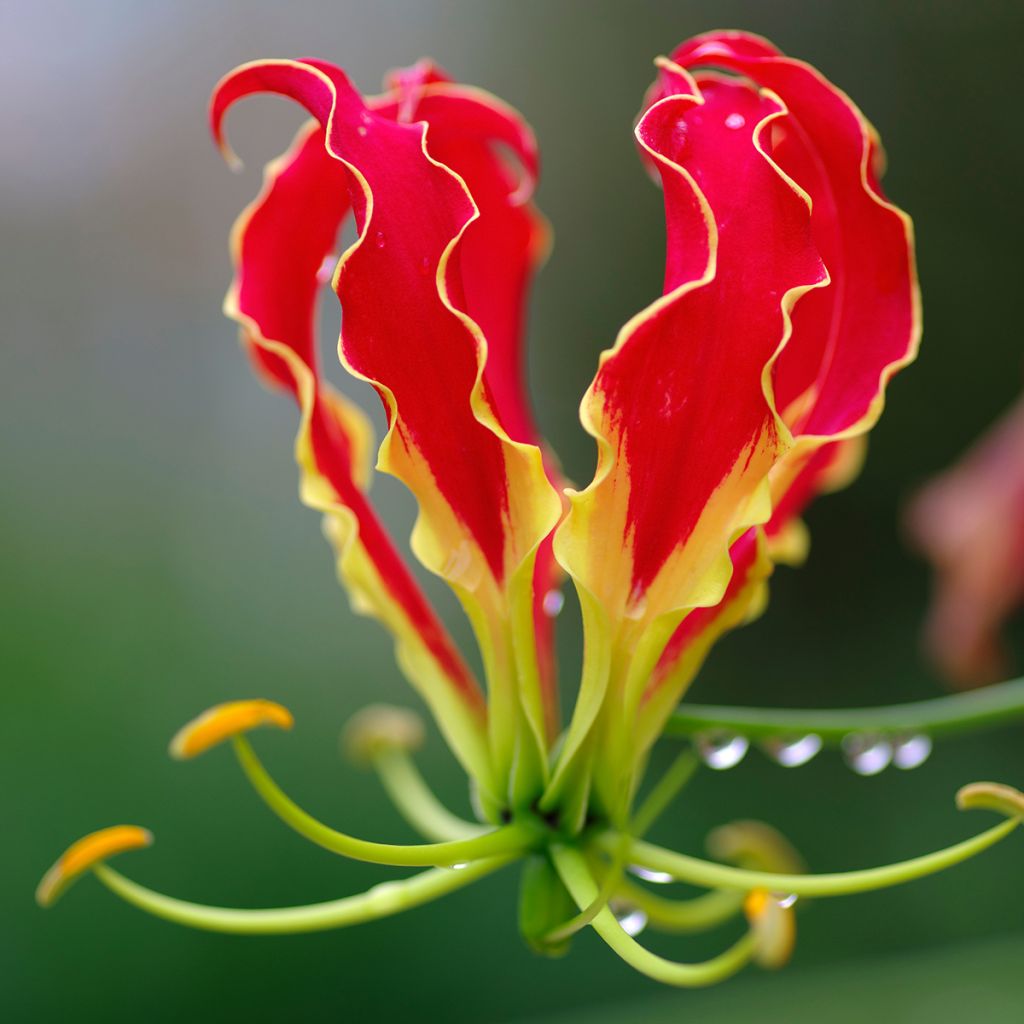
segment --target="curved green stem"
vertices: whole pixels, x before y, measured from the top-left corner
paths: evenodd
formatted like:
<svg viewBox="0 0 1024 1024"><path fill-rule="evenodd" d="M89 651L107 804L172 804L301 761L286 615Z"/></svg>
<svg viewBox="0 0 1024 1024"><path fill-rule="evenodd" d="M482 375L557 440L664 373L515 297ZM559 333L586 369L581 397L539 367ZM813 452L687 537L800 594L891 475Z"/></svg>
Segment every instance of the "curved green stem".
<svg viewBox="0 0 1024 1024"><path fill-rule="evenodd" d="M296 907L265 909L238 909L206 906L163 895L130 880L105 864L97 864L93 870L102 883L127 902L156 916L172 922L204 930L238 934L279 934L309 932L350 926L390 916L432 901L474 882L511 862L512 856L479 861L457 871L445 868L434 868L411 878L381 883L360 894L322 903Z"/></svg>
<svg viewBox="0 0 1024 1024"><path fill-rule="evenodd" d="M784 874L755 871L707 861L670 851L639 840L633 842L630 849L630 861L650 870L668 872L679 880L706 887L745 890L762 889L795 895L821 897L847 895L890 887L921 878L954 866L984 851L1015 830L1020 823L1019 817L1005 821L969 839L930 854L877 868L830 874ZM617 848L619 836L614 833L604 833L596 838L597 845L610 854Z"/></svg>
<svg viewBox="0 0 1024 1024"><path fill-rule="evenodd" d="M330 851L357 860L397 866L447 866L507 854L522 854L536 842L538 832L525 822L510 824L471 839L418 845L404 845L377 843L356 838L328 827L304 811L281 790L269 775L244 736L236 736L232 742L239 762L250 782L267 805L279 818L304 837Z"/></svg>
<svg viewBox="0 0 1024 1024"><path fill-rule="evenodd" d="M627 879L622 879L616 893L626 902L643 911L652 927L667 933L690 933L708 930L733 918L742 910L745 892L734 889L714 890L689 899L672 899L661 896Z"/></svg>
<svg viewBox="0 0 1024 1024"><path fill-rule="evenodd" d="M372 764L391 800L407 822L428 839L441 842L474 838L490 831L488 827L467 821L450 812L439 800L427 784L413 761L404 749L391 747L382 750L372 758Z"/></svg>
<svg viewBox="0 0 1024 1024"><path fill-rule="evenodd" d="M632 834L637 837L644 835L693 776L700 764L699 760L692 751L687 750L678 755L665 773L651 789L635 813L631 827Z"/></svg>
<svg viewBox="0 0 1024 1024"><path fill-rule="evenodd" d="M1024 678L981 689L917 702L880 707L832 710L787 709L694 705L682 704L669 719L664 730L665 737L685 737L710 729L723 729L754 738L768 738L815 733L826 743L836 745L849 733L868 733L885 735L923 733L933 736L951 735L1024 720Z"/></svg>
<svg viewBox="0 0 1024 1024"><path fill-rule="evenodd" d="M699 987L714 984L735 974L749 962L754 954L756 942L754 935L749 932L735 944L720 955L701 963L686 964L667 960L645 949L624 931L606 906L594 918L592 925L605 942L630 966L656 981L680 987ZM553 846L552 856L560 877L574 899L581 908L589 906L595 899L598 888L589 870L584 856L573 847Z"/></svg>

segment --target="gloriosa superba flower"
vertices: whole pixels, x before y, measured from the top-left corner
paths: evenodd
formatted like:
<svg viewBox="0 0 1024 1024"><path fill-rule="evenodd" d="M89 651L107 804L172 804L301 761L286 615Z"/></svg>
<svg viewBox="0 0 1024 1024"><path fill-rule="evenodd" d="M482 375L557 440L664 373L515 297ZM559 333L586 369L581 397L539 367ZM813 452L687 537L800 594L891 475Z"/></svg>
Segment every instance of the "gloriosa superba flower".
<svg viewBox="0 0 1024 1024"><path fill-rule="evenodd" d="M321 512L355 610L379 620L395 637L397 660L468 774L479 821L461 820L437 802L409 757L423 728L412 711L367 708L347 728L350 754L376 768L396 805L430 842L395 846L357 839L313 819L277 786L244 735L256 726L291 727L288 710L267 700L215 706L180 731L171 747L185 759L228 739L259 796L291 827L329 850L360 860L428 870L330 903L268 910L216 909L156 894L107 867L107 856L151 842L146 830L122 825L90 835L67 850L39 887L45 905L87 868L127 901L173 921L225 932L291 932L343 926L392 914L448 893L516 860L522 864L520 919L525 938L540 952L561 953L576 930L590 924L623 959L655 979L676 985L707 985L754 961L781 966L794 943L794 900L893 885L960 862L1014 829L1024 804L1016 790L988 783L964 788L959 803L999 810L1008 820L951 848L886 867L835 875L807 875L789 844L766 824L739 821L711 833L709 861L654 847L641 837L698 764L689 750L638 800L651 747L664 733L692 737L729 719L729 710L676 707L715 640L762 611L772 566L801 559L807 542L800 515L814 495L846 484L859 466L864 436L880 415L886 383L917 352L920 318L910 219L885 199L877 182L884 162L877 136L852 102L814 69L747 33L717 32L691 39L659 61L635 131L643 160L664 190L667 244L663 293L625 325L601 361L580 413L598 451L595 478L581 491L566 486L554 455L541 444L525 391L522 348L525 292L548 247L548 229L530 199L539 164L533 136L516 111L425 61L389 76L383 95L364 99L338 67L315 60L264 60L240 66L217 85L212 102L212 132L230 160L222 125L230 106L255 92L289 96L312 115L234 228L236 276L225 305L260 376L298 402L302 421L296 444L303 501ZM419 506L410 546L422 564L450 584L472 623L485 671L481 687L381 525L367 495L372 434L364 415L320 378L315 333L317 292L335 261L332 284L343 309L340 362L378 392L389 423L376 466L405 482ZM752 737L792 740L794 722L813 748L852 735L873 713L777 713L761 710L731 721L726 761ZM564 575L576 585L586 646L574 710L564 728L559 721L552 629ZM645 950L630 933L637 915L670 932L694 931L746 916L747 931L721 955L703 963L673 962ZM877 711L876 748L883 749L921 720L947 728L984 721L987 708L939 702ZM637 877L681 880L710 890L691 900L668 899L639 884ZM349 219L359 237L338 260L332 253Z"/></svg>

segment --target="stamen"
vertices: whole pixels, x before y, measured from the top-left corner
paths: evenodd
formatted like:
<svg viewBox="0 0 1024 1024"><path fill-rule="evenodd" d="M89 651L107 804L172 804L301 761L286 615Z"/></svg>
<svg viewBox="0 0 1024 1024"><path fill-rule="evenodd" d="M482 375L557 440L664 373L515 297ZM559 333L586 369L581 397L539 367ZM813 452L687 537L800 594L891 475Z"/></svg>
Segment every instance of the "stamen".
<svg viewBox="0 0 1024 1024"><path fill-rule="evenodd" d="M804 860L788 840L777 830L766 823L754 820L741 820L716 828L708 835L706 844L709 854L716 859L748 868L779 873L805 874L807 870Z"/></svg>
<svg viewBox="0 0 1024 1024"><path fill-rule="evenodd" d="M671 961L652 953L644 948L624 931L609 908L605 907L594 918L592 926L610 947L628 964L654 980L680 987L699 987L713 984L732 976L752 960L758 950L758 940L752 930L723 953L705 962L689 964ZM553 846L552 856L563 882L581 908L590 905L599 891L581 852L569 847Z"/></svg>
<svg viewBox="0 0 1024 1024"><path fill-rule="evenodd" d="M662 932L673 934L694 933L708 930L733 918L743 908L744 894L737 890L716 890L687 899L672 899L654 893L628 879L622 879L616 894L646 914L650 926Z"/></svg>
<svg viewBox="0 0 1024 1024"><path fill-rule="evenodd" d="M222 703L207 710L180 729L169 744L172 757L181 760L193 758L225 740L260 726L271 725L286 730L292 729L294 719L290 712L279 704L267 700L258 699Z"/></svg>
<svg viewBox="0 0 1024 1024"><path fill-rule="evenodd" d="M754 959L761 967L774 970L783 967L790 959L795 943L795 916L791 905L781 901L765 890L759 889L749 893L744 901L744 909L757 943Z"/></svg>
<svg viewBox="0 0 1024 1024"><path fill-rule="evenodd" d="M966 785L959 790L956 796L957 807L962 810L981 809L992 810L1012 818L1018 818L1024 814L1024 793L1008 785L988 782L979 782Z"/></svg>
<svg viewBox="0 0 1024 1024"><path fill-rule="evenodd" d="M130 880L105 865L94 867L95 873L108 888L130 904L165 920L203 930L239 934L278 934L311 932L350 926L390 916L432 901L474 882L511 862L515 858L507 856L478 861L457 872L441 868L432 869L407 879L381 883L361 894L313 905L267 909L238 909L207 906L163 895Z"/></svg>
<svg viewBox="0 0 1024 1024"><path fill-rule="evenodd" d="M541 837L541 827L529 818L487 832L473 838L421 845L404 845L377 843L356 838L326 826L303 810L280 789L267 772L244 736L238 735L232 742L240 764L248 779L269 808L283 821L300 834L326 849L350 858L374 863L401 866L450 866L483 858L509 854L521 855L537 844Z"/></svg>
<svg viewBox="0 0 1024 1024"><path fill-rule="evenodd" d="M446 841L470 838L484 833L487 828L465 820L452 813L441 803L420 774L408 753L422 746L425 731L422 719L411 710L385 705L373 705L359 712L349 721L341 736L342 751L355 763L373 768L398 811L423 837L436 841Z"/></svg>
<svg viewBox="0 0 1024 1024"><path fill-rule="evenodd" d="M634 836L640 837L645 834L694 775L700 763L692 751L686 750L677 756L669 768L650 791L636 812L630 830Z"/></svg>
<svg viewBox="0 0 1024 1024"><path fill-rule="evenodd" d="M359 765L369 766L380 752L394 749L406 751L414 751L422 746L425 736L425 729L421 718L413 711L403 708L381 704L366 707L351 718L346 726L341 738L342 748L349 758Z"/></svg>
<svg viewBox="0 0 1024 1024"><path fill-rule="evenodd" d="M119 825L96 831L78 840L69 847L46 873L36 889L35 897L38 904L43 907L52 906L68 887L86 871L112 856L125 851L151 846L153 839L152 834L147 830L137 826Z"/></svg>
<svg viewBox="0 0 1024 1024"><path fill-rule="evenodd" d="M668 872L682 881L711 888L727 888L750 890L759 888L800 896L820 897L846 895L882 889L925 877L961 863L989 848L1015 830L1020 823L1019 818L1013 818L971 838L930 854L872 869L820 875L788 874L755 871L714 863L664 849L639 840L632 842L630 860L648 869ZM598 847L610 853L619 839L615 834L606 833L595 840Z"/></svg>

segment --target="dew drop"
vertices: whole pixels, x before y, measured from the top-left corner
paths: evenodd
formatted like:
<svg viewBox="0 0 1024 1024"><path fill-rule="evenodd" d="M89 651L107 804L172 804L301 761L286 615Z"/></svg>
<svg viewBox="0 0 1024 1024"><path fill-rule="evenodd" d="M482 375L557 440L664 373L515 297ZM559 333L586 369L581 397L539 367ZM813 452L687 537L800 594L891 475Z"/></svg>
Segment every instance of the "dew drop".
<svg viewBox="0 0 1024 1024"><path fill-rule="evenodd" d="M558 616L564 607L565 597L561 590L556 589L552 589L546 592L542 600L542 609L545 615L552 618Z"/></svg>
<svg viewBox="0 0 1024 1024"><path fill-rule="evenodd" d="M932 740L927 734L915 734L895 739L893 743L893 762L896 767L905 770L910 770L920 766L927 760L932 751Z"/></svg>
<svg viewBox="0 0 1024 1024"><path fill-rule="evenodd" d="M808 763L822 749L822 741L820 736L812 733L797 737L773 738L766 741L762 744L762 748L769 757L783 767L797 767Z"/></svg>
<svg viewBox="0 0 1024 1024"><path fill-rule="evenodd" d="M336 253L332 253L325 256L317 272L317 282L320 284L327 284L333 279L334 270L339 258Z"/></svg>
<svg viewBox="0 0 1024 1024"><path fill-rule="evenodd" d="M377 231L374 238L375 244L378 249L384 249L386 242L385 236L383 231Z"/></svg>
<svg viewBox="0 0 1024 1024"><path fill-rule="evenodd" d="M468 867L468 862L460 862L458 863L454 863L450 865L450 870L462 870Z"/></svg>
<svg viewBox="0 0 1024 1024"><path fill-rule="evenodd" d="M746 123L745 117L741 114L735 112L728 115L725 120L725 126L735 130L744 127Z"/></svg>
<svg viewBox="0 0 1024 1024"><path fill-rule="evenodd" d="M634 621L638 621L643 619L647 613L648 605L646 595L641 594L637 599L629 601L625 610L625 614L626 618Z"/></svg>
<svg viewBox="0 0 1024 1024"><path fill-rule="evenodd" d="M368 132L367 128L363 125L359 125L356 130L358 135L362 137L366 136Z"/></svg>
<svg viewBox="0 0 1024 1024"><path fill-rule="evenodd" d="M464 581L472 566L472 555L468 541L461 541L450 553L442 569L442 575L453 582L459 582Z"/></svg>
<svg viewBox="0 0 1024 1024"><path fill-rule="evenodd" d="M648 921L647 915L643 910L629 906L612 907L613 912L621 928L631 937L637 937L645 928Z"/></svg>
<svg viewBox="0 0 1024 1024"><path fill-rule="evenodd" d="M645 881L655 884L668 884L675 881L674 876L666 872L658 871L650 869L637 865L629 865L627 869L633 875Z"/></svg>
<svg viewBox="0 0 1024 1024"><path fill-rule="evenodd" d="M423 276L429 276L431 269L431 261L428 256L424 256L421 261L420 268Z"/></svg>
<svg viewBox="0 0 1024 1024"><path fill-rule="evenodd" d="M842 748L848 766L855 772L863 776L873 776L884 770L892 762L893 752L892 744L885 738L877 735L849 734L842 740Z"/></svg>
<svg viewBox="0 0 1024 1024"><path fill-rule="evenodd" d="M798 898L796 894L779 894L777 893L772 895L778 906L784 909L788 909L792 907L796 904Z"/></svg>
<svg viewBox="0 0 1024 1024"><path fill-rule="evenodd" d="M700 735L696 739L697 750L706 765L714 770L725 770L734 767L740 763L749 749L749 741L745 736L724 731L717 731Z"/></svg>

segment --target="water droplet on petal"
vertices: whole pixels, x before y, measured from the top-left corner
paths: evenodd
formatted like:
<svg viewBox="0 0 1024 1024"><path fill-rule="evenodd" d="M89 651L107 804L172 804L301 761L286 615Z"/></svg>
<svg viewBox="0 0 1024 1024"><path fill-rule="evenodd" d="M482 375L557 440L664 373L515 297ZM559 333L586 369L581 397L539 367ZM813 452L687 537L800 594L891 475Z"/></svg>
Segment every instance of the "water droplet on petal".
<svg viewBox="0 0 1024 1024"><path fill-rule="evenodd" d="M642 594L638 598L631 600L627 605L625 611L626 618L631 620L638 621L643 619L647 613L648 603L646 595Z"/></svg>
<svg viewBox="0 0 1024 1024"><path fill-rule="evenodd" d="M726 770L739 764L749 749L749 741L745 736L724 731L715 731L699 735L696 740L697 750L706 765L714 770Z"/></svg>
<svg viewBox="0 0 1024 1024"><path fill-rule="evenodd" d="M450 553L442 569L442 575L454 583L464 583L472 567L473 560L469 542L461 541Z"/></svg>
<svg viewBox="0 0 1024 1024"><path fill-rule="evenodd" d="M726 127L736 130L743 127L746 123L745 117L741 114L735 112L728 115L725 120Z"/></svg>
<svg viewBox="0 0 1024 1024"><path fill-rule="evenodd" d="M552 618L557 617L564 607L565 597L561 590L553 589L546 592L542 601L542 609L545 615Z"/></svg>
<svg viewBox="0 0 1024 1024"><path fill-rule="evenodd" d="M429 276L432 268L431 261L428 256L424 256L421 261L420 269L422 274L425 276Z"/></svg>
<svg viewBox="0 0 1024 1024"><path fill-rule="evenodd" d="M629 865L627 869L630 873L639 878L648 882L656 884L668 884L675 881L674 876L666 872L658 871L650 869L637 865Z"/></svg>
<svg viewBox="0 0 1024 1024"><path fill-rule="evenodd" d="M908 770L918 767L926 761L932 752L932 740L927 734L915 734L895 739L893 743L893 762L896 767L904 770Z"/></svg>
<svg viewBox="0 0 1024 1024"><path fill-rule="evenodd" d="M458 863L454 863L450 865L450 870L462 870L468 867L468 862L460 862Z"/></svg>
<svg viewBox="0 0 1024 1024"><path fill-rule="evenodd" d="M798 897L796 894L782 894L774 893L773 898L780 907L784 909L788 909L794 906L797 901Z"/></svg>
<svg viewBox="0 0 1024 1024"><path fill-rule="evenodd" d="M797 737L769 739L762 744L762 748L769 757L783 767L798 767L807 763L822 749L822 741L820 736L812 733Z"/></svg>
<svg viewBox="0 0 1024 1024"><path fill-rule="evenodd" d="M365 137L367 134L367 129L364 125L360 125L356 128L358 136Z"/></svg>
<svg viewBox="0 0 1024 1024"><path fill-rule="evenodd" d="M325 256L317 272L317 282L320 284L328 284L333 278L334 270L339 258L336 253L332 253Z"/></svg>
<svg viewBox="0 0 1024 1024"><path fill-rule="evenodd" d="M378 249L384 249L386 242L385 236L383 231L376 231L374 238L375 244Z"/></svg>
<svg viewBox="0 0 1024 1024"><path fill-rule="evenodd" d="M629 906L612 907L613 912L621 928L631 937L636 937L645 929L648 919L646 914L643 910Z"/></svg>
<svg viewBox="0 0 1024 1024"><path fill-rule="evenodd" d="M842 740L842 747L847 764L853 771L863 776L873 776L884 770L892 762L893 751L892 744L884 737L866 734L849 734Z"/></svg>

